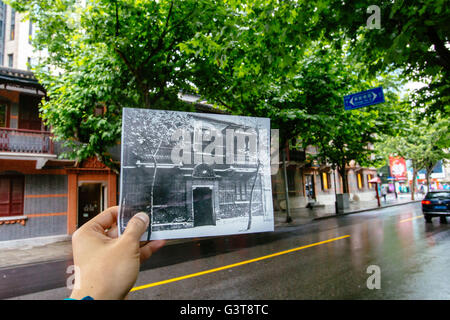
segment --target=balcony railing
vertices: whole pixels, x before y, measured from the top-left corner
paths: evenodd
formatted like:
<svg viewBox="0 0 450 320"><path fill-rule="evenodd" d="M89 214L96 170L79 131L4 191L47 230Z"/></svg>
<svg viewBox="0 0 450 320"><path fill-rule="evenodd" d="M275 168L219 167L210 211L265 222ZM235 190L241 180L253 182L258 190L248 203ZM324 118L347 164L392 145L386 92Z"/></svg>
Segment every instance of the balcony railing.
<svg viewBox="0 0 450 320"><path fill-rule="evenodd" d="M287 152L287 160L289 161L293 161L302 162L306 160L306 158L305 151L301 150L290 149L290 150L286 148Z"/></svg>
<svg viewBox="0 0 450 320"><path fill-rule="evenodd" d="M52 133L43 131L21 129L5 128L0 128L0 152L4 151L11 152L36 153L39 154L53 154L53 143L50 138Z"/></svg>

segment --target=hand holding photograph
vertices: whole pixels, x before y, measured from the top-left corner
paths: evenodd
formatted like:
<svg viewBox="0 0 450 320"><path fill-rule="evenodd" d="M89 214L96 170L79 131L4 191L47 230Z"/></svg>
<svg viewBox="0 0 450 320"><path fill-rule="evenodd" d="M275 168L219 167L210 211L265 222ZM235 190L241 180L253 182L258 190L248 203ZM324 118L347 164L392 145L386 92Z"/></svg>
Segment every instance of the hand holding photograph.
<svg viewBox="0 0 450 320"><path fill-rule="evenodd" d="M141 241L152 240L227 235L245 233L274 231L274 224L270 169L270 119L264 118L157 110L123 108L119 227L119 234L123 233L128 222L136 212L146 212L150 217L150 226Z"/></svg>

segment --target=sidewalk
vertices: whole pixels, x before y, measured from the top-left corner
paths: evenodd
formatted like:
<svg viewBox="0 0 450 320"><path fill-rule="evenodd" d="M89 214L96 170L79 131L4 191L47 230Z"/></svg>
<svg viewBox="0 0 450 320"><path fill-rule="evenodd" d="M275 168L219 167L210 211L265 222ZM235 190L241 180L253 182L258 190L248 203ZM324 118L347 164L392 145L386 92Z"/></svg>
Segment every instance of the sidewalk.
<svg viewBox="0 0 450 320"><path fill-rule="evenodd" d="M293 221L290 223L286 223L286 211L275 211L275 226L289 226L309 223L315 220L319 220L329 218L336 217L335 206L333 205L328 205L324 206L319 206L311 208L305 208L291 209L291 217ZM397 199L394 194L388 194L386 203L382 197L380 200L381 207L379 207L376 199L370 201L350 202L350 207L342 212L339 213L339 216L374 210L416 202L419 202L423 199L424 195L420 194L415 194L415 200L411 201L411 194L399 194Z"/></svg>
<svg viewBox="0 0 450 320"><path fill-rule="evenodd" d="M12 248L0 248L0 269L29 264L49 261L66 260L72 259L72 248L70 239L37 246L29 245ZM331 206L321 206L310 209L306 208L295 209L291 210L291 216L293 220L291 223L286 223L286 212L277 210L274 214L275 218L275 229L280 227L293 226L310 223L315 220L336 217L334 204ZM377 206L377 200L362 202L350 202L350 208L339 215L339 216L366 211L379 209ZM397 199L392 195L388 195L386 203L381 199L382 208L411 203L410 194L402 195ZM180 239L178 240L168 240L166 245L171 245L182 242L196 240L194 239ZM415 202L421 201L422 195L417 194Z"/></svg>

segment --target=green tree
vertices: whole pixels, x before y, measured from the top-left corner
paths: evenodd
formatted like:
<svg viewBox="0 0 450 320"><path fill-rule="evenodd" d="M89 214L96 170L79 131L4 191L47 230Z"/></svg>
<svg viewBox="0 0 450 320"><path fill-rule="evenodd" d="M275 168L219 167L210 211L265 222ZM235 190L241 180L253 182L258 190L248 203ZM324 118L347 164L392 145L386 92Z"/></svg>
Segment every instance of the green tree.
<svg viewBox="0 0 450 320"><path fill-rule="evenodd" d="M126 107L183 110L191 110L192 106L179 100L178 95L180 91L190 90L193 70L202 69L200 60L193 60L195 54L183 52L179 49L183 43L193 40L199 34L207 34L222 25L228 14L223 2L211 0L159 1L146 0L137 2L132 0L88 0L85 6L80 5L80 0L11 0L10 4L19 11L25 12L38 29L33 43L35 47L48 53L34 70L37 77L47 90L48 99L41 106L42 117L46 124L50 125L57 139L63 142L67 151L66 156L80 160L97 154L107 165L113 165L107 148L115 145L120 138L122 108ZM101 115L95 115L94 108L104 106L105 112Z"/></svg>
<svg viewBox="0 0 450 320"><path fill-rule="evenodd" d="M396 82L389 78L377 80L364 79L357 71L363 69L362 65L353 60L344 52L331 49L314 50L312 54L307 56L298 75L295 79L294 85L297 89L292 96L281 102L283 107L288 103L294 107L280 112L288 117L294 117L296 121L296 134L298 138L298 144L304 149L310 145L317 147L317 153L310 160L316 159L321 163L328 163L339 172L343 183L343 192L348 193L346 169L351 160L363 166L375 165L379 159L374 157L373 144L377 142L382 134L389 134L397 127L400 114L397 104ZM343 100L342 96L380 85L384 85L385 103L349 111L344 111ZM323 43L317 46L322 47Z"/></svg>
<svg viewBox="0 0 450 320"><path fill-rule="evenodd" d="M379 155L386 159L390 156L398 156L411 161L413 172L413 180L411 188L411 196L414 201L417 174L421 170L425 168L428 191L430 186L430 176L434 167L439 160L445 160L450 158L448 150L449 146L449 123L448 119L439 118L432 123L421 114L416 114L410 119L405 121L405 126L398 131L397 135L391 136L384 136L382 141L376 144L376 149Z"/></svg>
<svg viewBox="0 0 450 320"><path fill-rule="evenodd" d="M316 12L311 16L311 20L319 16L318 22L314 27L318 32L323 31L324 35L339 47L349 39L351 43L351 53L366 65L367 74L371 74L396 70L402 74L406 80L423 82L428 84L411 96L411 104L425 108L428 114L449 113L450 85L449 79L450 63L450 51L449 42L450 26L448 19L450 12L450 0L429 1L423 0L382 1L374 2L370 0L357 1L325 0L316 2ZM380 28L371 28L369 17L375 13L369 9L374 4L379 8ZM369 18L369 26L366 24Z"/></svg>

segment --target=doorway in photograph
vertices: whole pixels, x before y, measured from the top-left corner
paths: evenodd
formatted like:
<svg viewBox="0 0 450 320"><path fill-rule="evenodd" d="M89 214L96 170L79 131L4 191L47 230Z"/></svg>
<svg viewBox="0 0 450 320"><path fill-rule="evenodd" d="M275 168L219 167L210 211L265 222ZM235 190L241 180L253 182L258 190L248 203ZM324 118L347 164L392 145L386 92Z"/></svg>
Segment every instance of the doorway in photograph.
<svg viewBox="0 0 450 320"><path fill-rule="evenodd" d="M213 207L212 192L212 188L208 187L195 187L193 190L193 200L194 222L194 227L208 225L216 225L213 217Z"/></svg>
<svg viewBox="0 0 450 320"><path fill-rule="evenodd" d="M104 198L104 186L100 183L82 183L78 188L78 228L102 211L105 203Z"/></svg>

